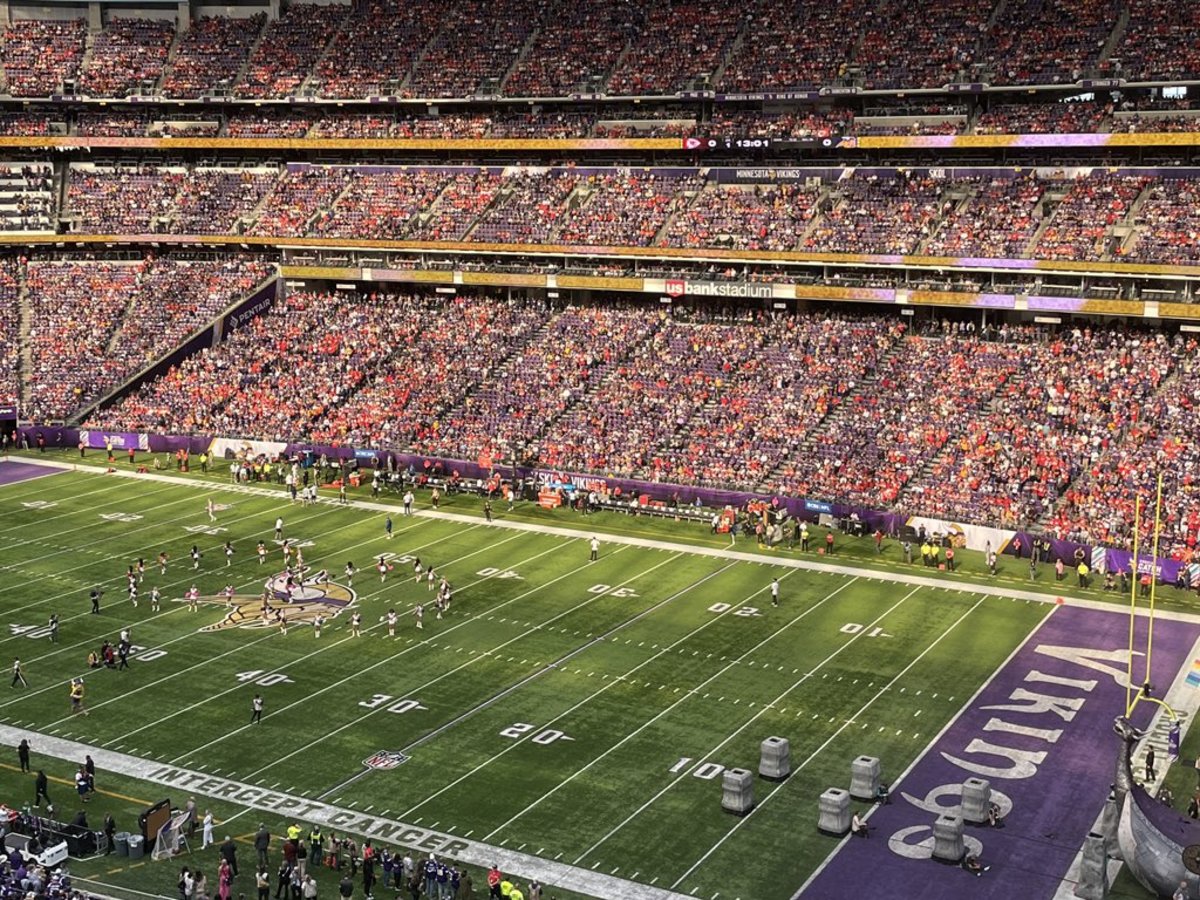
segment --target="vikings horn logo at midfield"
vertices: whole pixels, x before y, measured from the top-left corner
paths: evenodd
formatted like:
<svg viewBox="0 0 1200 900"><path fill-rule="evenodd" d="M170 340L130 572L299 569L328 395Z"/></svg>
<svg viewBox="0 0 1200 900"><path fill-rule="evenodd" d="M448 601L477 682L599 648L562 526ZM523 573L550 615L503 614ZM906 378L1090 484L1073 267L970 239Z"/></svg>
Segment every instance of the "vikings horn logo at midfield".
<svg viewBox="0 0 1200 900"><path fill-rule="evenodd" d="M292 583L289 594L288 576L284 572L267 579L263 595L235 594L229 599L223 594L199 597L199 602L211 605L229 606L222 621L199 628L203 633L233 628L257 628L278 627L277 613L285 616L288 625L311 625L318 615L332 620L356 600L356 594L351 588L327 580L327 572L322 570L309 577L306 570L302 583Z"/></svg>

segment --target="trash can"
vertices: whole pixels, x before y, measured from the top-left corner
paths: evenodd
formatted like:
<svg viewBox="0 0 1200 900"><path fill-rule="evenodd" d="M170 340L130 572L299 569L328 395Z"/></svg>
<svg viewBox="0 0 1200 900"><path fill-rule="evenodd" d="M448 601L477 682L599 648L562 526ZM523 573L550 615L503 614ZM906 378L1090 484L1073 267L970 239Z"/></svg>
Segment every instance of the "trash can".
<svg viewBox="0 0 1200 900"><path fill-rule="evenodd" d="M127 832L116 832L114 836L116 854L120 857L129 857L129 844L130 834Z"/></svg>
<svg viewBox="0 0 1200 900"><path fill-rule="evenodd" d="M142 836L132 834L128 836L128 857L131 859L139 859L143 857L144 853L144 840Z"/></svg>

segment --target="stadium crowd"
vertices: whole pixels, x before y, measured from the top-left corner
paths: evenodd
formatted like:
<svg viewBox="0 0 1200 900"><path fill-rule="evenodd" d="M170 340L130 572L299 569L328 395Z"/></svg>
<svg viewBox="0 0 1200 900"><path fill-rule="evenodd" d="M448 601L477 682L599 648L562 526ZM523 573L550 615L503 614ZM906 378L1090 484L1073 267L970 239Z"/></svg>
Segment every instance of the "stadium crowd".
<svg viewBox="0 0 1200 900"><path fill-rule="evenodd" d="M809 231L800 249L853 253L912 254L932 232L941 208L940 196L945 185L941 180L898 171L893 178L873 174L845 179L831 187L833 207Z"/></svg>
<svg viewBox="0 0 1200 900"><path fill-rule="evenodd" d="M178 49L162 80L162 93L168 97L187 99L198 98L218 88L232 88L267 19L263 12L248 18L206 16L192 22L190 27L178 40Z"/></svg>
<svg viewBox="0 0 1200 900"><path fill-rule="evenodd" d="M1049 3L1044 0L1010 0L998 7L998 13L992 20L981 55L991 71L986 80L994 84L1044 84L1073 83L1097 67L1101 53L1117 21L1121 18L1125 0L1065 0Z"/></svg>
<svg viewBox="0 0 1200 900"><path fill-rule="evenodd" d="M1026 248L1037 228L1039 220L1035 216L1035 209L1043 196L1044 182L1032 177L1018 177L1007 179L981 180L968 199L956 204L944 217L940 227L924 249L930 255L1012 258L1024 256Z"/></svg>
<svg viewBox="0 0 1200 900"><path fill-rule="evenodd" d="M1043 518L1089 462L1122 436L1172 368L1173 356L1165 340L1137 332L1075 328L1047 341L1030 341L1019 345L1019 366L983 395L991 397L990 407L965 418L959 434L932 468L929 477L937 487L925 493L920 502L910 493L920 512L995 523L1005 527L1026 526ZM1029 372L1042 373L1042 378L1027 378Z"/></svg>
<svg viewBox="0 0 1200 900"><path fill-rule="evenodd" d="M586 4L562 3L546 18L528 50L519 59L505 86L505 92L512 96L564 96L577 92L594 90L597 79L606 81L620 57L625 44L636 31L642 17L639 5L623 0L593 0Z"/></svg>
<svg viewBox="0 0 1200 900"><path fill-rule="evenodd" d="M652 481L763 490L1008 527L1047 526L1063 536L1125 541L1132 492L1169 462L1167 539L1174 550L1195 546L1200 500L1190 464L1200 450L1190 428L1200 399L1194 376L1200 369L1200 342L1118 326L1067 329L1052 333L1009 324L979 333L962 322L918 335L885 315L738 313L704 304L665 311L633 303L550 305L462 295L449 301L432 294L363 294L343 291L322 295L299 292L213 350L198 354L89 420L96 427L268 438L282 436L355 446L398 447L458 459L530 457L551 468L641 477ZM46 308L53 342L99 347L125 342L140 363L162 350L149 340L163 325L113 332L123 307L116 290L99 290L84 316L62 318ZM38 410L64 413L102 389L88 382L77 399L46 390L57 356L34 344ZM90 291L86 273L47 273L34 264L30 276L40 289ZM92 380L109 384L121 374L98 370Z"/></svg>
<svg viewBox="0 0 1200 900"><path fill-rule="evenodd" d="M1137 235L1130 257L1141 261L1184 264L1200 261L1200 210L1197 206L1197 193L1194 183L1185 179L1165 179L1151 186L1143 203L1133 217L1138 228Z"/></svg>
<svg viewBox="0 0 1200 900"><path fill-rule="evenodd" d="M837 0L831 3L803 0L799 2L764 3L757 11L754 21L754 39L741 41L731 53L720 84L730 91L786 90L801 88L816 88L833 83L844 74L846 63L846 22L864 22L875 5L867 0Z"/></svg>
<svg viewBox="0 0 1200 900"><path fill-rule="evenodd" d="M61 91L65 80L77 78L84 53L86 34L85 20L19 19L12 21L4 32L0 55L8 90L14 97L45 97Z"/></svg>
<svg viewBox="0 0 1200 900"><path fill-rule="evenodd" d="M92 895L84 893L74 887L67 864L56 866L49 869L31 860L27 862L17 850L0 856L0 895L7 900L99 900Z"/></svg>
<svg viewBox="0 0 1200 900"><path fill-rule="evenodd" d="M19 261L6 259L0 265L0 406L11 406L20 399L19 366L22 345L21 332L20 282L18 275Z"/></svg>
<svg viewBox="0 0 1200 900"><path fill-rule="evenodd" d="M585 188L587 196L581 204L568 212L558 233L560 241L570 244L633 246L649 246L655 243L659 233L672 215L686 208L693 194L703 185L697 176L678 176L657 174L651 171L643 173L634 172L591 176Z"/></svg>
<svg viewBox="0 0 1200 900"><path fill-rule="evenodd" d="M756 490L786 461L804 449L806 439L876 367L901 332L879 319L835 315L769 317L759 314L753 322L739 323L754 345L754 352L732 371L715 402L708 402L693 419L653 453L652 471L656 480Z"/></svg>
<svg viewBox="0 0 1200 900"><path fill-rule="evenodd" d="M1200 119L1187 101L1169 105L1047 101L999 104L974 112L965 106L933 103L907 104L891 109L880 100L860 111L828 102L798 105L782 111L722 103L705 112L696 106L612 104L598 110L579 105L503 106L419 110L371 107L352 111L304 103L204 106L198 110L131 102L127 105L107 104L100 108L53 107L0 114L0 135L33 136L54 134L105 137L175 136L280 139L519 139L554 140L644 138L677 138L700 136L802 140L835 136L1169 132L1200 130ZM118 91L129 94L143 89L148 82L130 69Z"/></svg>
<svg viewBox="0 0 1200 900"><path fill-rule="evenodd" d="M439 30L442 24L440 3L432 2L410 2L406 0L370 0L365 3L355 3L352 15L316 65L312 81L317 94L328 97L359 97L400 94L400 87L422 50Z"/></svg>
<svg viewBox="0 0 1200 900"><path fill-rule="evenodd" d="M1164 262L1200 259L1194 180L1092 169L1046 173L947 176L931 170L855 173L819 184L730 185L708 180L702 170L523 168L372 167L338 166L230 168L169 166L111 167L84 163L69 167L65 223L77 233L249 234L284 237L300 236L309 229L327 236L592 245L698 247L820 252L1015 257L1084 260L1119 258ZM14 228L52 228L54 192L47 170L38 169L25 180L10 171ZM370 234L355 234L351 221L370 221Z"/></svg>
<svg viewBox="0 0 1200 900"><path fill-rule="evenodd" d="M1094 172L1087 176L1074 179L1051 213L1050 219L1031 252L1036 258L1074 260L1099 259L1109 252L1113 226L1125 221L1134 203L1151 182L1149 178L1116 175L1105 172Z"/></svg>
<svg viewBox="0 0 1200 900"><path fill-rule="evenodd" d="M659 481L668 465L656 456L657 451L710 403L717 403L734 371L741 367L755 351L754 331L726 321L684 321L666 317L648 340L636 345L588 397L551 424L539 444L549 463L557 468L598 472L625 472Z"/></svg>
<svg viewBox="0 0 1200 900"><path fill-rule="evenodd" d="M102 97L124 97L141 90L144 84L154 85L161 78L175 33L174 22L170 20L131 18L112 18L95 38L81 74L81 86L85 94Z"/></svg>
<svg viewBox="0 0 1200 900"><path fill-rule="evenodd" d="M1196 475L1200 449L1195 423L1200 410L1200 346L1192 336L1174 338L1170 351L1177 367L1150 399L1132 417L1119 439L1108 442L1103 452L1086 461L1082 475L1067 489L1048 523L1060 537L1087 543L1097 542L1132 549L1136 496L1140 493L1143 503L1139 525L1142 541L1150 541L1154 533L1154 499L1158 474L1164 475L1164 507L1162 513L1162 552L1176 559L1191 558L1200 540L1200 483Z"/></svg>
<svg viewBox="0 0 1200 900"><path fill-rule="evenodd" d="M1130 79L1194 79L1200 72L1200 13L1169 0L1011 0L950 0L931 18L920 5L898 2L753 0L733 10L696 1L607 0L582 6L562 0L506 0L482 10L474 3L444 5L432 0L367 0L353 4L281 3L277 17L206 15L178 34L172 20L112 16L90 37L85 20L17 19L6 29L0 54L7 82L14 97L46 97L81 75L81 87L92 96L118 98L146 87L173 98L194 98L231 87L246 98L273 98L308 94L329 98L402 97L555 96L583 93L658 95L699 88L736 92L808 89L850 83L869 89L935 88L971 80L999 85L1065 84L1096 75Z"/></svg>
<svg viewBox="0 0 1200 900"><path fill-rule="evenodd" d="M662 240L665 245L688 247L726 247L751 250L790 250L798 246L805 230L816 214L816 206L819 190L810 186L784 184L778 185L723 188L711 187L704 189L688 207L670 220Z"/></svg>
<svg viewBox="0 0 1200 900"><path fill-rule="evenodd" d="M236 96L254 98L277 98L295 94L308 76L313 66L340 27L346 15L346 8L339 4L294 4L287 6L279 18L268 23L253 49L235 88Z"/></svg>
<svg viewBox="0 0 1200 900"><path fill-rule="evenodd" d="M1170 0L1128 0L1129 21L1114 57L1120 61L1119 69L1109 62L1106 73L1136 81L1190 79L1200 70L1200 10L1190 4L1180 5Z"/></svg>
<svg viewBox="0 0 1200 900"><path fill-rule="evenodd" d="M160 358L264 278L268 269L260 263L233 258L222 262L179 261L149 257L134 263L78 261L32 261L27 265L25 279L29 289L32 325L29 337L31 356L29 415L40 421L63 420Z"/></svg>
<svg viewBox="0 0 1200 900"><path fill-rule="evenodd" d="M833 497L857 504L876 503L891 508L906 485L915 478L962 424L985 406L991 387L1009 371L1014 352L1007 345L986 343L968 334L955 332L942 336L906 335L878 364L871 384L855 392L810 440L806 449L786 462L769 481L772 491L810 496ZM898 339L904 332L899 326L893 326Z"/></svg>
<svg viewBox="0 0 1200 900"><path fill-rule="evenodd" d="M270 434L296 433L318 420L329 408L336 408L404 344L406 335L419 324L414 318L390 314L399 311L351 293L324 294L297 292L211 350L202 351L169 370L150 391L135 393L101 415L100 422L128 421L144 429L160 429L179 421L189 431L266 436Z"/></svg>
<svg viewBox="0 0 1200 900"><path fill-rule="evenodd" d="M430 207L450 180L450 175L431 170L413 170L398 172L374 172L352 171L347 174L349 182L334 204L318 212L309 225L310 232L318 235L374 239L407 235L418 214Z"/></svg>
<svg viewBox="0 0 1200 900"><path fill-rule="evenodd" d="M444 4L442 28L426 47L414 69L407 87L408 94L423 97L457 97L500 93L501 81L522 52L525 43L548 15L550 4L544 0L491 0L486 5L466 4Z"/></svg>
<svg viewBox="0 0 1200 900"><path fill-rule="evenodd" d="M1098 131L1112 109L1095 103L1072 102L1068 103L1035 103L999 105L980 114L974 125L974 133L980 134L1090 133Z"/></svg>
<svg viewBox="0 0 1200 900"><path fill-rule="evenodd" d="M977 58L977 51L994 4L991 0L948 0L939 4L937 17L931 17L926 7L910 3L883 4L868 14L860 45L855 55L855 61L863 70L864 86L870 89L909 87L931 88L971 80L969 67Z"/></svg>
<svg viewBox="0 0 1200 900"><path fill-rule="evenodd" d="M555 314L523 347L512 354L495 375L464 396L458 404L441 418L437 433L425 435L419 446L429 453L500 459L516 454L516 450L542 432L546 426L611 373L633 346L642 343L659 322L636 305L572 305ZM548 462L558 463L550 446L540 448Z"/></svg>

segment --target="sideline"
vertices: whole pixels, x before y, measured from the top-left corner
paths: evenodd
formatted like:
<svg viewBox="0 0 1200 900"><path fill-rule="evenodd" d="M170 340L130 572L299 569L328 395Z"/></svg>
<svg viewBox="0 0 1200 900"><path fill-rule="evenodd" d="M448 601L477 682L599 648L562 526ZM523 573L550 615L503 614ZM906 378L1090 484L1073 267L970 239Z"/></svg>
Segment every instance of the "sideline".
<svg viewBox="0 0 1200 900"><path fill-rule="evenodd" d="M818 572L941 590L1049 604L1063 603L1086 609L1112 612L1123 608L1119 605L1083 598L1063 598L1043 592L934 578L911 574L801 559L779 558L765 559L760 555L736 550L705 547L665 540L606 534L601 539L601 544L616 544ZM195 488L271 497L287 503L287 495L277 490L249 485L222 485L209 481L196 481L158 472L139 473L119 470L108 474L104 467L51 460L22 458L21 462L44 467L141 480L150 480ZM579 539L587 530L534 523L493 520L489 527ZM349 500L344 505L331 498L318 498L318 503L399 515L400 511L395 505L363 500ZM480 517L444 511L416 510L413 517L438 519L473 525L481 524ZM1200 613L1156 610L1156 617L1168 621L1200 622ZM1148 615L1147 611L1139 609L1138 616Z"/></svg>
<svg viewBox="0 0 1200 900"><path fill-rule="evenodd" d="M37 740L38 753L74 761L91 752L99 769L272 813L291 819L315 822L331 830L347 831L421 852L434 852L484 868L497 864L504 872L607 900L691 900L687 895L529 855L390 819L307 799L179 767L0 724L0 744L16 746L22 738Z"/></svg>

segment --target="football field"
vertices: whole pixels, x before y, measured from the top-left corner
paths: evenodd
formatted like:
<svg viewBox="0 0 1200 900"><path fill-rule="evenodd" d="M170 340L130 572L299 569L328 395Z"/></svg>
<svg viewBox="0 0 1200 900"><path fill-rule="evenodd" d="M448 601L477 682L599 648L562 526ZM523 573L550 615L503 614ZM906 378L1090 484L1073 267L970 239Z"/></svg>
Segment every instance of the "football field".
<svg viewBox="0 0 1200 900"><path fill-rule="evenodd" d="M348 503L293 504L272 487L240 489L220 483L41 469L8 462L23 473L0 487L5 661L19 656L28 685L0 695L3 740L30 730L68 778L79 746L93 750L100 768L156 786L179 807L190 794L248 808L241 831L310 819L387 844L434 850L478 868L496 860L526 881L536 876L562 896L789 898L845 843L816 831L817 798L829 786L848 786L851 761L861 754L880 758L885 782L899 779L1059 607L1011 592L815 566L660 541L602 536L597 560L590 562L588 522L564 515L561 529L503 521L485 523L474 499L431 512L423 494L415 517L383 512L364 489ZM722 773L735 766L755 772L755 809L741 818L721 810ZM760 742L771 735L789 739L793 774L781 783L757 778ZM127 669L87 668L87 655L127 627L134 646ZM303 553L306 582L287 599L275 517L283 517L285 537ZM437 617L434 584L413 574L416 561L453 586L451 608ZM88 715L72 715L66 689L72 677L84 677ZM126 594L126 569L145 560L136 608ZM1160 661L1178 669L1191 643ZM261 722L250 722L254 695L264 700ZM91 613L91 589L103 590L100 614ZM56 643L46 625L52 613L61 617ZM254 889L246 866L234 891ZM149 604L155 586L163 595L159 612ZM388 610L398 613L394 636L388 635ZM780 579L780 603L770 601L774 578ZM1062 840L1076 850L1086 831Z"/></svg>

